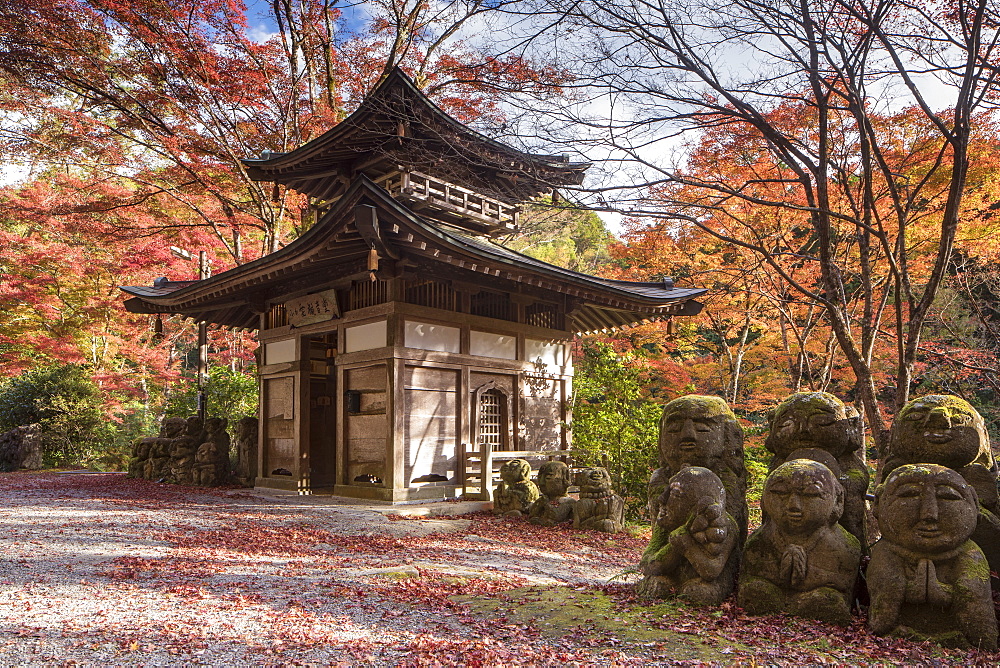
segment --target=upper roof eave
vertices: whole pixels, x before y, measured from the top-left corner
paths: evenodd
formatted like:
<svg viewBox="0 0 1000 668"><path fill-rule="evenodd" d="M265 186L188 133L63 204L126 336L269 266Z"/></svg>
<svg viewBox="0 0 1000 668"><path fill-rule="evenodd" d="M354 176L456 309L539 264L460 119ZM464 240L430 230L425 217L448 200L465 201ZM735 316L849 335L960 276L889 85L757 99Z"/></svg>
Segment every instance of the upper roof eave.
<svg viewBox="0 0 1000 668"><path fill-rule="evenodd" d="M681 302L691 302L708 291L701 288L667 288L661 283L634 283L601 278L554 266L497 245L477 241L453 231L440 229L414 214L365 176L360 175L345 194L319 222L290 244L271 254L200 281L165 281L156 287L138 286L120 286L121 290L135 297L128 301L138 306L134 298L157 309L188 304L187 308L202 297L229 289L237 289L254 275L294 262L304 261L324 246L330 236L342 226L337 223L348 216L347 209L354 206L362 197L368 198L416 227L423 234L437 238L443 244L455 250L503 264L511 269L540 274L549 280L573 284L588 291L614 296L644 308L661 308Z"/></svg>
<svg viewBox="0 0 1000 668"><path fill-rule="evenodd" d="M560 156L527 153L481 134L461 123L447 114L429 99L397 66L362 102L354 112L325 133L291 151L281 153L265 159L245 159L241 160L253 180L268 181L280 170L292 169L306 160L322 153L327 147L343 143L351 133L358 131L364 120L370 115L384 112L384 108L378 108L377 101L396 85L402 85L416 101L432 113L433 118L472 140L486 145L496 151L533 165L561 172L570 177L564 185L577 185L582 182L583 172L591 166L590 162L565 162Z"/></svg>

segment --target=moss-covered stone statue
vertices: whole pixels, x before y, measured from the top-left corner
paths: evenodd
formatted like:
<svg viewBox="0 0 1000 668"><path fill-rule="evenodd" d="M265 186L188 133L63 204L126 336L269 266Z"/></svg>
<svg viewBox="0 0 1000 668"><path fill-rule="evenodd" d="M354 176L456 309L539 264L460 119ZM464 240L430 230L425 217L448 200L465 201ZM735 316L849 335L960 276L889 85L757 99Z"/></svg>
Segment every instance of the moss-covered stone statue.
<svg viewBox="0 0 1000 668"><path fill-rule="evenodd" d="M557 524L572 521L573 505L577 500L567 494L571 481L569 468L564 462L556 461L548 461L539 467L536 479L536 484L540 491L541 497L533 503L529 510L530 523L544 526L553 526Z"/></svg>
<svg viewBox="0 0 1000 668"><path fill-rule="evenodd" d="M741 548L747 533L748 511L746 501L747 476L743 449L744 433L733 412L722 398L712 396L688 395L671 401L664 406L659 426L659 468L653 472L649 482L648 493L650 517L654 522L660 513L659 505L670 479L682 469L689 466L699 466L711 470L721 480L726 492L726 509L739 526L738 544Z"/></svg>
<svg viewBox="0 0 1000 668"><path fill-rule="evenodd" d="M832 471L822 463L805 459L798 459L781 464L766 478L761 504L764 523L747 540L739 577L738 604L751 614L787 612L797 616L843 625L849 624L852 596L861 558L860 543L838 521L843 511L845 492Z"/></svg>
<svg viewBox="0 0 1000 668"><path fill-rule="evenodd" d="M501 480L494 492L494 514L510 516L519 516L528 512L534 502L540 498L538 487L530 480L531 466L528 461L521 459L513 459L501 465L500 474Z"/></svg>
<svg viewBox="0 0 1000 668"><path fill-rule="evenodd" d="M870 473L864 462L861 417L855 407L847 406L837 397L825 392L802 392L793 394L780 403L770 415L770 429L764 445L773 456L768 469L772 471L784 462L797 458L813 459L829 465L825 457L818 455L817 451L828 453L836 462L836 467L829 466L837 476L846 493L843 514L839 523L858 539L863 551L867 552L869 541L865 524L866 512L865 498L870 482Z"/></svg>
<svg viewBox="0 0 1000 668"><path fill-rule="evenodd" d="M873 547L867 577L871 600L869 626L875 635L894 635L932 641L948 646L996 651L997 647L997 624L991 596L988 564L982 550L970 539L976 527L979 505L975 489L954 470L935 464L918 464L895 467L876 491L875 511L882 537Z"/></svg>
<svg viewBox="0 0 1000 668"><path fill-rule="evenodd" d="M934 464L954 469L976 490L980 510L972 540L984 551L992 570L1000 572L1000 503L997 490L998 465L991 452L990 442L983 418L969 403L958 397L946 395L929 395L909 401L897 415L893 424L889 444L882 455L877 479L881 483L898 467L908 464Z"/></svg>
<svg viewBox="0 0 1000 668"><path fill-rule="evenodd" d="M584 468L577 473L576 482L580 489L580 498L573 506L573 528L597 530L609 533L619 533L622 528L624 505L624 500L613 491L611 478L605 468L600 467Z"/></svg>
<svg viewBox="0 0 1000 668"><path fill-rule="evenodd" d="M735 584L735 573L739 561L737 547L739 529L734 519L726 510L724 486L718 476L705 467L685 467L671 478L660 502L660 515L655 519L651 541L640 562L640 569L645 577L636 585L640 596L655 598L680 597L699 605L718 605L733 592Z"/></svg>
<svg viewBox="0 0 1000 668"><path fill-rule="evenodd" d="M187 419L179 417L173 417L162 420L160 436L155 439L151 446L149 456L143 468L143 477L149 480L158 480L166 478L169 474L171 444L174 439L182 437L187 427Z"/></svg>

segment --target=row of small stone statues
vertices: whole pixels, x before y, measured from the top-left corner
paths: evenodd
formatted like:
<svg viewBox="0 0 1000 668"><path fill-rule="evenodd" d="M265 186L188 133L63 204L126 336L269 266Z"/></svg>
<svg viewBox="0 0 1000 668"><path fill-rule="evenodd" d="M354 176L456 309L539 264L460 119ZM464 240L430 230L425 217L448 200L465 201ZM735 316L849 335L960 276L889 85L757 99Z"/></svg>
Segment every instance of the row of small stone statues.
<svg viewBox="0 0 1000 668"><path fill-rule="evenodd" d="M158 436L141 439L134 444L128 468L128 476L150 480L202 486L215 486L236 483L252 485L255 477L258 424L256 417L244 417L237 422L235 433L237 456L235 468L231 462L231 439L227 432L228 420L221 418L208 418L203 421L198 415L186 418L170 417L163 419Z"/></svg>
<svg viewBox="0 0 1000 668"><path fill-rule="evenodd" d="M896 416L886 451L880 454L874 496L867 496L870 478L864 459L859 413L829 393L797 393L784 400L772 413L765 448L773 454L761 499L762 525L748 537L743 430L722 398L691 395L667 403L659 426L660 465L649 482L649 507L654 526L651 541L640 562L639 594L654 598L680 597L701 605L720 605L735 589L739 606L751 614L786 613L843 625L850 623L852 603L866 585L870 600L868 623L872 633L931 640L947 646L997 650L998 627L991 595L990 571L1000 570L1000 521L998 517L998 471L982 416L967 402L955 396L931 395L910 401ZM871 556L865 574L861 573L862 556ZM877 527L868 525L868 500ZM871 546L876 527L881 537Z"/></svg>
<svg viewBox="0 0 1000 668"><path fill-rule="evenodd" d="M579 500L569 496L568 491L571 484L571 472L566 463L559 461L544 462L539 468L535 482L530 479L531 465L524 459L514 459L502 464L500 471L500 481L494 491L494 513L507 516L527 515L531 523L546 526L572 521L574 527L614 533L621 531L624 506L623 498L613 492L611 478L605 468L599 467L584 468L576 473L576 483L580 489Z"/></svg>

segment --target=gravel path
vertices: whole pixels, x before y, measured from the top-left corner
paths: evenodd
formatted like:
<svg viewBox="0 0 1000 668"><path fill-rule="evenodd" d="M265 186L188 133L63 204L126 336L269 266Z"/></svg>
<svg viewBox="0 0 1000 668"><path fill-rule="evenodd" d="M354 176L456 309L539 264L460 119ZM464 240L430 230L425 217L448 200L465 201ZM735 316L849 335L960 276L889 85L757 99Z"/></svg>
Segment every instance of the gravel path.
<svg viewBox="0 0 1000 668"><path fill-rule="evenodd" d="M642 545L638 539L534 527L521 520L500 520L484 514L426 519L399 519L365 506L335 505L307 497L270 497L243 490L202 490L129 479L120 474L40 474L0 473L0 665L352 664L525 663L608 662L607 654L590 654L542 637L528 627L475 615L451 597L458 595L496 596L530 584L594 588L635 562ZM629 657L616 655L613 660L629 663Z"/></svg>

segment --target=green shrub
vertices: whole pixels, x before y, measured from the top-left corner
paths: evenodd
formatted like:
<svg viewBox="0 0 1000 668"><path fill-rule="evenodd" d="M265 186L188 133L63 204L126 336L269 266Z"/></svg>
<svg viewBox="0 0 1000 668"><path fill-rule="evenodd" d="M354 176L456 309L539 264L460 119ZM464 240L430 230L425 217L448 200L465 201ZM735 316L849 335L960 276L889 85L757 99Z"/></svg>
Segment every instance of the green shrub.
<svg viewBox="0 0 1000 668"><path fill-rule="evenodd" d="M16 427L35 423L40 424L44 463L49 466L81 465L104 454L108 444L115 440L115 424L108 419L103 396L86 369L79 365L68 364L39 367L8 380L0 386L0 433Z"/></svg>
<svg viewBox="0 0 1000 668"><path fill-rule="evenodd" d="M629 357L618 354L611 346L596 341L583 344L582 355L578 360L574 380L574 396L572 429L574 450L579 452L577 464L587 466L606 465L618 492L625 499L625 518L633 522L642 519L646 513L647 482L658 460L658 422L663 407L647 397L643 389L643 370Z"/></svg>
<svg viewBox="0 0 1000 668"><path fill-rule="evenodd" d="M224 418L228 419L230 431L242 416L257 416L258 396L258 381L255 373L234 371L229 366L210 366L208 382L206 384L207 416ZM186 417L197 413L197 384L194 378L186 377L175 385L169 397L164 413L164 417Z"/></svg>

